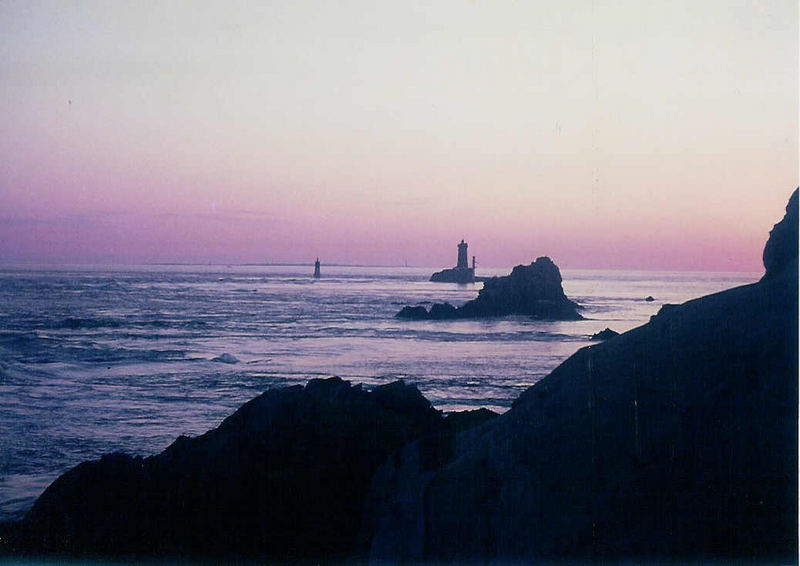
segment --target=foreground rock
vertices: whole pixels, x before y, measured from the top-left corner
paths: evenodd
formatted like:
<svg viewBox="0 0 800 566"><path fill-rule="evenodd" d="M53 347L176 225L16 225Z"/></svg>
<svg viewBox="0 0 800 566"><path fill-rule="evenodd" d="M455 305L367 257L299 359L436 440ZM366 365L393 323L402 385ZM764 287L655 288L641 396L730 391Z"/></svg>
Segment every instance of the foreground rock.
<svg viewBox="0 0 800 566"><path fill-rule="evenodd" d="M278 557L338 557L352 552L368 484L376 468L392 451L420 437L445 431L450 427L415 387L398 382L367 391L336 378L312 381L305 387L298 386L269 391L244 405L217 428L197 438L182 437L157 456L145 458L114 454L80 465L58 478L41 496L13 534L5 533L15 551L106 554L259 555Z"/></svg>
<svg viewBox="0 0 800 566"><path fill-rule="evenodd" d="M499 317L510 315L523 315L546 319L561 320L576 320L582 318L577 311L578 305L567 298L563 291L561 274L557 266L547 257L541 257L529 265L517 265L508 276L490 278L485 280L477 298L457 308L447 303L433 305L429 311L421 307L404 307L395 317L417 320Z"/></svg>
<svg viewBox="0 0 800 566"><path fill-rule="evenodd" d="M369 543L365 549L374 561L423 560L528 560L545 557L592 558L625 557L687 559L706 558L796 562L798 525L798 441L797 198L795 192L785 220L775 227L765 252L766 276L759 282L662 309L649 323L603 343L583 348L521 396L510 411L485 425L465 431L450 442L421 440L405 448L378 471L368 500L363 539Z"/></svg>

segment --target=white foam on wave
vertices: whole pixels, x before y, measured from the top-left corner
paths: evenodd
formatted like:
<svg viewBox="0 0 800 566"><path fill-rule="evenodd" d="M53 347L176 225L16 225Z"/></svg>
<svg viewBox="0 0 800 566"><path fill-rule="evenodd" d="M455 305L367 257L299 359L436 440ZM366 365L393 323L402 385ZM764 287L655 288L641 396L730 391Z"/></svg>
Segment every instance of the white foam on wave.
<svg viewBox="0 0 800 566"><path fill-rule="evenodd" d="M239 361L236 357L229 353L224 353L212 359L212 361L220 363L233 364L239 363Z"/></svg>

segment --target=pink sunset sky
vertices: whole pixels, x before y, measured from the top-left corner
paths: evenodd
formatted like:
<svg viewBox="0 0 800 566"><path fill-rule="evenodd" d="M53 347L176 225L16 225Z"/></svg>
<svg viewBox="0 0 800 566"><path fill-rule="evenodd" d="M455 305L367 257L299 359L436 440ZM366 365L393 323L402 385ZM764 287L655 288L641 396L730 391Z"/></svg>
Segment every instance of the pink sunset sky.
<svg viewBox="0 0 800 566"><path fill-rule="evenodd" d="M764 243L798 181L798 9L796 0L760 3L728 1L328 2L37 2L26 0L0 2L0 264L24 263L261 262L312 262L390 265L449 266L455 262L455 244L464 237L482 266L506 267L549 254L561 267L759 271Z"/></svg>

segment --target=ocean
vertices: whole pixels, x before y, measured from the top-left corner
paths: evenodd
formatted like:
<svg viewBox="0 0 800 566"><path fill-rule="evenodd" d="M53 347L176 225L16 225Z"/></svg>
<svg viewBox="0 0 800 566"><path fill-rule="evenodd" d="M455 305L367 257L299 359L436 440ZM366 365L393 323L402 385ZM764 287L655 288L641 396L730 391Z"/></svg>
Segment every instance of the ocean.
<svg viewBox="0 0 800 566"><path fill-rule="evenodd" d="M450 411L486 407L502 413L524 389L537 382L576 350L591 343L590 335L607 327L622 332L645 323L666 303L676 303L757 280L761 274L562 270L565 293L582 306L583 321L538 321L523 317L475 321L405 321L393 316L404 305L447 301L457 305L475 297L481 285L428 283L432 268L322 266L323 279L312 279L313 266L146 265L124 266L0 267L0 520L20 517L49 483L77 463L117 450L146 456L161 451L180 435L198 435L215 426L241 404L270 388L306 383L310 378L336 376L370 386L399 379L414 383L439 410ZM482 276L503 275L510 269L478 270Z"/></svg>

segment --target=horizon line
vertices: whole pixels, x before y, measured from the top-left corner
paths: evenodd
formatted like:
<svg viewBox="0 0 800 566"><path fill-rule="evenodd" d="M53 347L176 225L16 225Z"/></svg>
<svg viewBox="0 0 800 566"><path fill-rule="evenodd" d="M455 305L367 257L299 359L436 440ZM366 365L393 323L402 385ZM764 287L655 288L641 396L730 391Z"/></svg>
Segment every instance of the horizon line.
<svg viewBox="0 0 800 566"><path fill-rule="evenodd" d="M65 262L36 262L32 261L10 262L4 262L0 259L0 269L12 267L66 267L70 266L123 267L150 266L198 266L257 267L314 267L314 262L200 262L94 262L87 261ZM631 268L609 267L559 267L560 270L567 270L647 272L709 273L761 274L765 269L754 271L744 270L707 270L672 268L649 268L641 267ZM321 262L321 266L336 267L374 268L442 269L442 266L435 266L400 264L337 263L325 263ZM527 265L521 262L514 265L490 266L483 268L492 270L503 269L512 269L518 265Z"/></svg>

